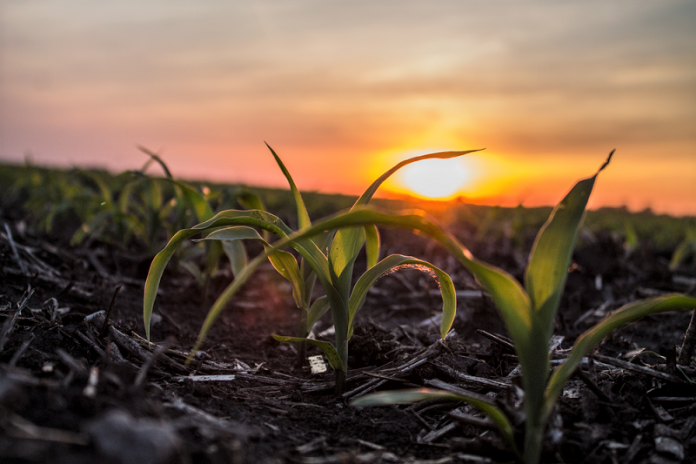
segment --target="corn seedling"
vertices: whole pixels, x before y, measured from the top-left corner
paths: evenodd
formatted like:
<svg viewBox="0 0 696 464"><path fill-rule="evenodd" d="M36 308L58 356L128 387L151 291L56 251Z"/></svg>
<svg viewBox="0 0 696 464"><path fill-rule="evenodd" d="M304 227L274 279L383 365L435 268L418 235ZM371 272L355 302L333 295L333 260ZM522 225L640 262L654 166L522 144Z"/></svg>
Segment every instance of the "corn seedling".
<svg viewBox="0 0 696 464"><path fill-rule="evenodd" d="M686 229L686 236L678 245L671 258L670 265L670 270L674 271L678 268L680 264L686 261L690 257L692 257L693 262L696 263L696 224Z"/></svg>
<svg viewBox="0 0 696 464"><path fill-rule="evenodd" d="M20 176L13 177L11 187L7 192L9 197L21 198L21 202L37 222L39 229L52 234L56 222L69 217L72 212L79 216L78 212L85 210L82 206L85 202L84 187L71 173L63 171L56 172L46 169L33 166L30 161L27 161Z"/></svg>
<svg viewBox="0 0 696 464"><path fill-rule="evenodd" d="M537 236L529 258L523 286L504 271L476 260L467 253L454 249L448 241L436 236L477 278L495 302L512 339L521 368L524 394L524 435L520 443L516 440L512 422L496 404L484 398L431 389L418 389L376 393L356 399L352 404L358 406L397 404L437 398L468 402L481 410L493 420L502 435L521 461L527 464L539 463L545 427L563 387L585 356L610 333L620 326L651 314L677 310L682 311L696 309L696 299L683 295L669 295L633 302L620 308L580 336L567 359L550 377L549 344L572 253L588 199L598 174L609 163L610 157L594 176L578 182L555 209Z"/></svg>
<svg viewBox="0 0 696 464"><path fill-rule="evenodd" d="M150 319L158 286L165 267L175 250L187 239L199 233L208 234L206 240L233 242L250 239L260 241L266 250L241 268L235 279L222 293L209 311L191 355L199 348L211 326L230 300L261 263L269 259L277 271L292 283L294 300L303 313L303 334L308 334L315 321L330 308L335 329L335 345L305 337L275 337L279 341L311 343L323 350L336 374L336 390L340 393L345 387L348 353L348 342L352 334L355 316L363 304L368 290L380 276L402 266L410 266L427 271L437 278L441 287L443 299L443 317L440 329L443 338L453 323L456 307L456 296L451 279L447 274L426 261L402 255L392 255L378 262L379 248L379 235L374 221L394 226L415 229L429 228L435 234L440 228L416 215L387 215L364 208L383 182L402 167L420 160L436 158L445 159L463 155L472 151L435 153L408 159L398 164L378 178L361 196L350 211L338 214L312 225L301 195L288 171L272 149L272 154L288 181L297 209L299 231L292 231L279 217L259 209L242 211L232 210L220 212L208 221L178 232L152 262L146 283L144 295L144 323L148 339ZM368 269L352 287L352 280L354 265L362 246L366 246ZM314 279L319 280L326 294L310 305L309 300ZM255 228L268 232L281 239L271 245ZM287 246L294 248L302 258L302 265L298 264L294 255L281 249ZM323 251L328 246L328 255Z"/></svg>

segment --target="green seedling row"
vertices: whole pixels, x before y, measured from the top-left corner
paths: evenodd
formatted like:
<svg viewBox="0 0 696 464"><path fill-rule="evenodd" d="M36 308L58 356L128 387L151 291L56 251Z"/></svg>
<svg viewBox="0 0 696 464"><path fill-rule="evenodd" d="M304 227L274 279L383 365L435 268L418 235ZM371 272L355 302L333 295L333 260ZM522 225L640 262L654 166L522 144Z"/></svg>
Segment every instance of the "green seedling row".
<svg viewBox="0 0 696 464"><path fill-rule="evenodd" d="M522 426L516 424L499 405L481 397L429 389L382 392L355 399L353 406L397 404L436 398L470 402L490 417L521 462L533 464L541 460L544 432L563 387L583 359L613 330L637 319L660 312L696 310L696 298L676 294L636 301L619 308L579 337L565 362L552 371L547 350L572 255L584 220L587 231L608 230L622 237L627 254L650 238L657 246L675 249L670 266L675 270L696 256L693 220L611 209L586 212L586 206L600 172L610 163L611 155L595 175L577 182L556 208L489 208L470 205L447 213L448 220L476 223L480 237L503 233L500 224L506 223L505 232L518 248L527 250L528 229L541 226L532 244L523 283L501 269L478 259L437 221L419 211L393 209L393 205L410 206L409 201L371 201L383 182L404 166L425 159L458 157L472 151L436 153L406 160L382 175L357 199L301 193L279 156L268 147L289 185L291 202L283 191L215 187L209 190L200 184L175 180L159 154L140 148L149 157L142 169L113 176L103 172L77 169L66 172L32 167L0 166L0 193L5 201L19 201L40 220L40 226L50 233L56 224L76 217L79 225L71 237L74 245L100 241L126 248L135 241L153 257L145 288L143 315L147 337L158 286L168 263L175 257L180 265L198 277L203 287L225 256L229 261L234 278L210 308L189 359L202 347L207 333L234 296L266 260L292 285L292 296L301 316L296 335L273 335L282 342L316 345L324 352L336 374L336 393L345 388L349 344L357 314L364 303L367 292L381 276L402 268L416 268L432 276L441 288L443 301L440 335L446 337L456 313L456 294L450 275L422 258L395 254L381 258L379 227L397 227L418 232L438 242L472 274L493 299L511 336L521 366L524 395ZM336 332L334 343L309 338L313 325L330 311ZM245 244L251 240L261 245L263 252L249 260ZM368 267L356 278L356 258L364 248ZM291 206L296 212L292 218L275 215L268 211ZM159 166L165 176L156 178L145 173L150 165ZM327 215L338 200L347 209ZM324 295L311 299L317 281ZM304 358L304 348L299 350L298 363ZM379 208L375 204L390 205L390 210ZM312 222L311 216L324 217Z"/></svg>

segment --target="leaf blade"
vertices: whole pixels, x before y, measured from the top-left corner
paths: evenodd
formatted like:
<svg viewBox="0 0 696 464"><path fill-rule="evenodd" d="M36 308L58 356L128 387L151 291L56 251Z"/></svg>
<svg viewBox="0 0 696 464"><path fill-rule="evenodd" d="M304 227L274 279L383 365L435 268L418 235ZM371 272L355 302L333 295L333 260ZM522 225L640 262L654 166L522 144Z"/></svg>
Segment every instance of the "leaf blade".
<svg viewBox="0 0 696 464"><path fill-rule="evenodd" d="M584 217L586 206L598 175L608 164L614 152L612 151L607 160L594 176L577 182L571 190L556 207L538 234L533 245L525 275L525 287L531 299L533 311L540 312L540 322L549 333L552 329L553 322L567 276L567 272L575 245L580 226ZM544 307L544 311L539 310Z"/></svg>
<svg viewBox="0 0 696 464"><path fill-rule="evenodd" d="M365 226L366 247L367 267L368 269L376 265L379 260L379 257L381 244L379 232L376 226L372 225Z"/></svg>
<svg viewBox="0 0 696 464"><path fill-rule="evenodd" d="M320 348L327 358L331 367L336 370L345 371L345 368L341 360L335 347L330 342L307 338L299 337L280 336L272 333L272 337L276 340L281 342L300 343L306 342L314 345Z"/></svg>
<svg viewBox="0 0 696 464"><path fill-rule="evenodd" d="M568 358L553 374L548 383L545 394L544 415L548 416L565 384L585 356L609 334L618 327L649 315L667 311L683 311L696 310L696 298L680 294L672 294L664 296L650 298L627 304L618 309L578 337Z"/></svg>
<svg viewBox="0 0 696 464"><path fill-rule="evenodd" d="M317 321L329 310L330 304L328 297L324 295L315 300L310 307L307 314L306 327L306 333L311 332L312 328Z"/></svg>
<svg viewBox="0 0 696 464"><path fill-rule="evenodd" d="M291 175L280 158L267 142L266 145L271 152L276 162L286 178L288 182L297 208L298 228L301 229L308 227L311 223L304 201Z"/></svg>
<svg viewBox="0 0 696 464"><path fill-rule="evenodd" d="M413 157L400 162L387 171L370 185L367 189L356 202L354 206L366 205L371 199L383 182L400 169L410 164L420 161L430 159L449 159L484 150L482 149L475 149L473 150L457 151L439 152Z"/></svg>
<svg viewBox="0 0 696 464"><path fill-rule="evenodd" d="M292 284L293 290L293 297L297 306L302 308L304 300L304 281L300 273L299 266L296 259L291 253L280 250L276 250L268 256L269 260L278 273L279 273ZM216 240L221 241L225 244L237 244L249 239L261 242L265 248L269 247L268 243L255 229L245 226L234 226L227 228L216 230L207 236L204 240ZM237 264L238 268L235 270L233 265L234 276L237 276L246 265L246 258L242 266Z"/></svg>
<svg viewBox="0 0 696 464"><path fill-rule="evenodd" d="M393 391L375 393L363 396L352 401L351 406L358 407L403 404L435 399L458 401L463 401L471 404L486 414L495 424L503 437L519 456L519 453L515 442L513 429L511 423L501 410L492 404L472 396L440 390L424 388L412 389Z"/></svg>
<svg viewBox="0 0 696 464"><path fill-rule="evenodd" d="M456 315L456 292L452 281L449 275L429 262L408 256L395 254L387 257L366 271L358 280L349 299L349 325L348 339L352 334L353 322L357 313L362 306L369 290L379 278L402 267L413 266L428 273L433 271L435 279L440 287L443 299L443 316L440 329L442 339L444 339L452 324Z"/></svg>

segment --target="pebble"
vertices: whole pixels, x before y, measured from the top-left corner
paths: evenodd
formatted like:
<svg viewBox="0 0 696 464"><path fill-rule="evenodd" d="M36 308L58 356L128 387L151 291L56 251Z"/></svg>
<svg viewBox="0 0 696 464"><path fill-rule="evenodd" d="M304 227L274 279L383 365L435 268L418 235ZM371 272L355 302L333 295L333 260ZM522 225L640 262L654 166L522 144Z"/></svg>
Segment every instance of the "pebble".
<svg viewBox="0 0 696 464"><path fill-rule="evenodd" d="M684 449L682 444L674 438L668 437L655 437L655 450L659 453L665 455L669 457L678 459L680 461L684 459Z"/></svg>
<svg viewBox="0 0 696 464"><path fill-rule="evenodd" d="M88 425L88 431L99 453L112 461L120 464L141 463L159 464L169 462L174 455L180 444L180 439L173 426L152 419L142 418L134 418L124 411L112 410Z"/></svg>

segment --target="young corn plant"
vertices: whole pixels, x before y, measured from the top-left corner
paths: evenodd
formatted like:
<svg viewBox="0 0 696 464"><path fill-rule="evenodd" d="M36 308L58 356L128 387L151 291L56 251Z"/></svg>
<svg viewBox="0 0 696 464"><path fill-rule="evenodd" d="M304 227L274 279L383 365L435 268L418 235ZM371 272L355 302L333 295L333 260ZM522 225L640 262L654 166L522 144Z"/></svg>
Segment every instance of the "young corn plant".
<svg viewBox="0 0 696 464"><path fill-rule="evenodd" d="M262 243L266 250L252 261L243 265L233 281L218 298L208 313L191 354L198 350L211 326L230 300L262 262L269 259L277 271L292 283L294 300L302 312L303 326L299 337L274 336L278 341L311 343L323 350L336 374L336 392L341 393L345 387L348 353L348 343L353 331L355 316L363 304L368 290L378 278L396 268L409 266L428 271L437 279L441 287L443 299L443 316L440 335L445 336L454 320L456 308L456 296L451 279L446 273L428 262L404 255L392 255L378 262L379 248L379 235L373 219L388 225L407 228L425 227L413 216L387 215L367 210L365 207L381 184L403 166L425 159L448 159L476 151L445 152L419 156L401 162L378 178L361 196L350 211L337 214L325 220L312 224L301 196L291 176L276 153L270 150L288 181L297 207L299 231L293 231L277 216L262 210L228 210L219 213L207 221L176 233L167 245L153 260L145 286L144 299L144 323L148 339L150 319L158 286L167 263L176 249L187 239L199 233L207 234L206 240L217 240L230 243L252 239ZM307 338L313 324L330 308L335 328L335 344ZM359 253L365 244L369 268L352 287L353 268ZM325 295L310 305L310 298L315 279L322 285ZM268 232L281 239L272 244L254 228ZM294 248L302 258L301 266L291 253L281 250L287 246ZM428 224L431 229L440 230L437 226Z"/></svg>
<svg viewBox="0 0 696 464"><path fill-rule="evenodd" d="M540 460L545 427L563 387L586 355L610 333L620 326L651 314L667 311L683 311L696 309L696 299L689 296L674 294L629 303L615 311L579 337L566 361L550 375L549 346L557 310L566 279L567 271L587 202L598 174L608 165L614 151L594 176L578 182L554 210L537 236L530 255L524 281L524 287L505 271L478 261L463 249L458 251L454 243L438 231L431 235L441 241L477 278L495 302L513 342L521 366L524 395L524 433L520 443L516 438L511 419L495 404L486 398L424 388L371 394L354 400L352 406L367 406L405 403L437 398L468 402L481 410L491 418L520 461L526 464L536 464Z"/></svg>
<svg viewBox="0 0 696 464"><path fill-rule="evenodd" d="M696 225L692 225L691 227L687 228L685 237L682 242L680 242L674 252L670 261L670 270L674 271L684 262L690 257L692 257L693 262L696 263Z"/></svg>

